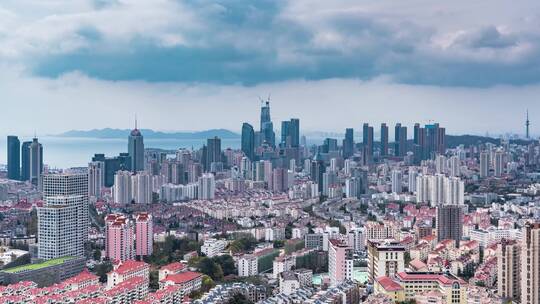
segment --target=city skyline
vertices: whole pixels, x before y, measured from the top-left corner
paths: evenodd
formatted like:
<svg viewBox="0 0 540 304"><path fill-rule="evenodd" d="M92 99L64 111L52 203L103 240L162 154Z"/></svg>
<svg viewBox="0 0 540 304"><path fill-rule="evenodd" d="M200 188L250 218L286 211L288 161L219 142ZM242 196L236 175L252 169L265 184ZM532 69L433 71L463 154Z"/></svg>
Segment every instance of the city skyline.
<svg viewBox="0 0 540 304"><path fill-rule="evenodd" d="M1 4L0 43L0 90L2 103L6 105L0 129L7 134L53 134L73 129L91 129L99 126L117 128L129 126L133 116L138 113L142 125L155 130L198 130L222 128L238 131L236 121L246 121L246 115L259 107L259 96L272 95L275 121L280 121L292 116L302 119L304 130L337 131L363 123L396 122L399 115L402 123L438 121L447 126L451 134L483 134L488 131L498 134L523 132L526 108L531 111L531 134L536 135L535 116L540 110L537 98L540 92L540 73L533 68L538 60L538 17L534 13L540 4L529 0L518 6L504 1L435 3L417 0L397 8L392 1L365 2L347 1L287 1L248 3L242 1L193 3L181 1L124 1L110 2L82 0L67 4L41 2L22 5L8 0ZM25 104L31 111L19 111L14 103ZM236 109L224 115L224 109Z"/></svg>

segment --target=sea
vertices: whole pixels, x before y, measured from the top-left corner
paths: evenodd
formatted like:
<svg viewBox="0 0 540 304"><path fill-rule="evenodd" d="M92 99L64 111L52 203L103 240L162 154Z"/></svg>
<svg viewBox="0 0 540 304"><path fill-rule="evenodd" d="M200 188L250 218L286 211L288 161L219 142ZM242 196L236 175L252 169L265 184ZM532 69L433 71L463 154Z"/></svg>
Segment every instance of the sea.
<svg viewBox="0 0 540 304"><path fill-rule="evenodd" d="M44 162L49 168L58 169L87 166L94 154L99 153L103 153L107 156L115 156L122 152L127 152L128 148L128 143L127 139L117 138L87 138L65 137L51 137L39 137L39 141L43 146L43 156ZM156 148L168 150L176 150L181 148L192 149L197 149L206 143L206 139L160 139L144 138L145 148ZM222 139L222 149L231 148L236 149L240 148L241 141L239 139ZM7 143L5 137L0 142L0 164L7 164ZM30 138L23 138L19 137L20 141L30 141Z"/></svg>

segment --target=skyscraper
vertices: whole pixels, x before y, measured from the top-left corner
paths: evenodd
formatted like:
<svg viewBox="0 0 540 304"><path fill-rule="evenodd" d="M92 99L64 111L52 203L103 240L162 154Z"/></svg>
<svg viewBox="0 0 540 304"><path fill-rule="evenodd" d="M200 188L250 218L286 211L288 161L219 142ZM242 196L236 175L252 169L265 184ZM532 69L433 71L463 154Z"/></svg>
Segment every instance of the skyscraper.
<svg viewBox="0 0 540 304"><path fill-rule="evenodd" d="M84 256L84 245L88 238L88 231L89 227L88 216L89 209L88 196L88 175L85 173L64 173L60 174L49 174L43 175L43 192L44 206L38 208L38 232L39 248L38 257L44 259L50 259L65 256Z"/></svg>
<svg viewBox="0 0 540 304"><path fill-rule="evenodd" d="M529 114L527 109L526 116L526 124L525 122L526 130L526 139L529 139L530 137L529 129L530 127Z"/></svg>
<svg viewBox="0 0 540 304"><path fill-rule="evenodd" d="M266 101L261 108L260 128L260 132L262 136L262 142L264 142L271 146L275 146L275 134L273 128L273 124L271 120L270 111L270 105L269 101Z"/></svg>
<svg viewBox="0 0 540 304"><path fill-rule="evenodd" d="M89 196L101 197L101 190L105 185L105 163L102 161L94 161L89 163L88 168L88 182Z"/></svg>
<svg viewBox="0 0 540 304"><path fill-rule="evenodd" d="M540 303L540 223L531 223L529 222L524 225L521 242L521 286L521 304L536 304Z"/></svg>
<svg viewBox="0 0 540 304"><path fill-rule="evenodd" d="M255 152L255 134L254 129L252 125L248 123L243 123L242 127L241 142L241 149L245 156L249 158L249 160L254 161Z"/></svg>
<svg viewBox="0 0 540 304"><path fill-rule="evenodd" d="M489 153L486 151L482 151L480 154L480 176L481 178L485 178L489 176L489 167L490 169L489 160Z"/></svg>
<svg viewBox="0 0 540 304"><path fill-rule="evenodd" d="M395 127L395 141L394 146L395 144L394 152L395 156L400 157L402 157L406 155L407 149L407 127L401 125L401 123L397 123Z"/></svg>
<svg viewBox="0 0 540 304"><path fill-rule="evenodd" d="M463 235L463 214L462 207L458 205L439 205L437 208L437 238L439 242L446 239L450 239L455 241L457 247L459 247L459 243Z"/></svg>
<svg viewBox="0 0 540 304"><path fill-rule="evenodd" d="M351 280L353 273L353 247L349 245L344 241L335 239L331 239L328 243L329 243L328 250L328 267L330 279L330 285L334 286L346 280Z"/></svg>
<svg viewBox="0 0 540 304"><path fill-rule="evenodd" d="M373 146L374 134L373 127L369 126L369 124L368 123L364 123L363 128L363 160L365 165L366 165L372 162L373 158Z"/></svg>
<svg viewBox="0 0 540 304"><path fill-rule="evenodd" d="M381 124L380 139L380 153L381 157L385 157L388 156L388 141L389 143L388 127L385 122Z"/></svg>
<svg viewBox="0 0 540 304"><path fill-rule="evenodd" d="M30 179L30 147L32 143L31 141L27 141L22 143L21 150L21 180L24 181L29 181Z"/></svg>
<svg viewBox="0 0 540 304"><path fill-rule="evenodd" d="M30 165L29 170L30 176L29 174L29 179L32 183L37 186L41 184L41 176L43 172L43 146L39 143L37 138L33 138L32 142L29 147L29 163Z"/></svg>
<svg viewBox="0 0 540 304"><path fill-rule="evenodd" d="M7 175L8 179L17 180L21 180L20 171L21 173L20 164L20 155L21 157L20 148L20 142L17 136L7 136Z"/></svg>
<svg viewBox="0 0 540 304"><path fill-rule="evenodd" d="M503 173L504 167L504 152L502 151L496 151L494 155L494 176L497 177L501 177Z"/></svg>
<svg viewBox="0 0 540 304"><path fill-rule="evenodd" d="M206 165L206 171L209 171L211 167L212 163L218 163L222 162L221 153L221 140L219 137L215 136L214 138L208 138L207 141Z"/></svg>
<svg viewBox="0 0 540 304"><path fill-rule="evenodd" d="M291 147L296 148L300 147L300 123L299 119L293 117L290 121L289 131L289 135L291 139Z"/></svg>
<svg viewBox="0 0 540 304"><path fill-rule="evenodd" d="M354 132L353 128L347 128L345 132L345 137L343 141L343 158L346 159L352 156L354 152Z"/></svg>
<svg viewBox="0 0 540 304"><path fill-rule="evenodd" d="M144 170L144 144L143 137L140 131L137 127L137 121L135 121L135 129L132 130L128 138L128 152L131 159L131 169L133 172L142 171Z"/></svg>
<svg viewBox="0 0 540 304"><path fill-rule="evenodd" d="M391 181L392 193L401 194L402 192L402 182L403 178L402 177L402 172L399 170L393 170L392 173L391 177Z"/></svg>
<svg viewBox="0 0 540 304"><path fill-rule="evenodd" d="M290 135L290 121L282 121L281 126L281 144L286 147L291 145L290 144L291 140Z"/></svg>

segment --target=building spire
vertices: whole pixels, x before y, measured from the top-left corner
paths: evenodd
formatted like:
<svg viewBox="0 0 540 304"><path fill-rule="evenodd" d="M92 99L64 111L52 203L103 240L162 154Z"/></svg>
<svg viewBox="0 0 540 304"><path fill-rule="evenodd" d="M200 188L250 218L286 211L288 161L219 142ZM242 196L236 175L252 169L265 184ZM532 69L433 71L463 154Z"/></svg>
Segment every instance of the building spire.
<svg viewBox="0 0 540 304"><path fill-rule="evenodd" d="M526 139L529 139L530 137L529 129L530 125L529 116L528 108L526 111Z"/></svg>
<svg viewBox="0 0 540 304"><path fill-rule="evenodd" d="M137 130L137 116L135 113L135 130Z"/></svg>

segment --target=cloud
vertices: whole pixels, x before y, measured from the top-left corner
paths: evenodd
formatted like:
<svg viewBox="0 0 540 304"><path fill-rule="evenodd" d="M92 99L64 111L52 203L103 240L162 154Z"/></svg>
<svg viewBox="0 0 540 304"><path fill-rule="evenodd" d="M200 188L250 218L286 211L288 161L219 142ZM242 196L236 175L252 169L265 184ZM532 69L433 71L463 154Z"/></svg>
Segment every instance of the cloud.
<svg viewBox="0 0 540 304"><path fill-rule="evenodd" d="M127 0L107 1L95 0L57 1L32 1L23 6L16 1L7 1L0 4L0 29L0 61L17 63L34 75L54 78L70 72L79 71L92 77L107 80L140 80L152 82L178 82L251 85L296 79L315 80L346 78L366 80L387 77L398 83L449 86L485 87L503 84L522 85L538 83L540 79L539 59L540 53L539 17L540 5L537 1L527 0L517 4L502 0L471 3L464 0L448 2L413 0L402 3L387 0L373 1L280 0L276 1L218 0L157 0L149 1Z"/></svg>

